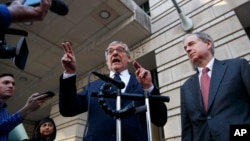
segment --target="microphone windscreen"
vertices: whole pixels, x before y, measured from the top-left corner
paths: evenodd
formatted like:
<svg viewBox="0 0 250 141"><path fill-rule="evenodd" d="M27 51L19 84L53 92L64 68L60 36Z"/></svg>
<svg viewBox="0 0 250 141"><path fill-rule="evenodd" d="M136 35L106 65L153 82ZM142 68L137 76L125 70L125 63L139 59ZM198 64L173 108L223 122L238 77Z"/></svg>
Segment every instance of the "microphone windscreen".
<svg viewBox="0 0 250 141"><path fill-rule="evenodd" d="M125 87L125 83L121 81L110 78L110 77L100 73L96 72L92 72L93 74L97 76L101 79L107 82L109 82L115 85L117 88L122 89Z"/></svg>
<svg viewBox="0 0 250 141"><path fill-rule="evenodd" d="M51 3L50 11L51 11L59 15L64 16L68 13L69 10L68 7L64 2L65 1L59 0L52 0L52 5Z"/></svg>

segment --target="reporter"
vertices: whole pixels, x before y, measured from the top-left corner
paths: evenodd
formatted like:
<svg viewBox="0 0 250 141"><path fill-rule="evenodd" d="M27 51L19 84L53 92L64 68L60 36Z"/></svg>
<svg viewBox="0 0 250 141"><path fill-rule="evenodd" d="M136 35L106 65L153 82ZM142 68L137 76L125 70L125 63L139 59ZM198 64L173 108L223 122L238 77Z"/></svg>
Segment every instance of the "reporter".
<svg viewBox="0 0 250 141"><path fill-rule="evenodd" d="M15 89L15 84L14 75L7 73L3 73L5 74L0 74L0 141L6 141L8 136L9 132L22 122L22 121L26 116L32 112L33 112L40 108L41 105L48 99L47 95L39 95L39 93L35 93L31 95L28 99L26 103L20 110L13 114L9 114L6 109L7 109L7 105L6 102L14 95Z"/></svg>

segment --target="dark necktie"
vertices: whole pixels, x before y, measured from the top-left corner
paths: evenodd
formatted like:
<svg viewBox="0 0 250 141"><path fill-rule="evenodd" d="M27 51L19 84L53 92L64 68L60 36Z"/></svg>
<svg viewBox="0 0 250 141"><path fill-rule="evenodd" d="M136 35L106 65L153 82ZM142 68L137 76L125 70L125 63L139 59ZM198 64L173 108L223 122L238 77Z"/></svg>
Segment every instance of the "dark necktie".
<svg viewBox="0 0 250 141"><path fill-rule="evenodd" d="M202 74L200 79L201 83L201 91L203 100L203 104L205 111L207 111L208 103L209 92L210 82L210 78L207 73L209 70L209 68L203 68L202 70Z"/></svg>
<svg viewBox="0 0 250 141"><path fill-rule="evenodd" d="M117 72L117 73L114 74L114 79L117 80L121 81L120 75L121 74Z"/></svg>
<svg viewBox="0 0 250 141"><path fill-rule="evenodd" d="M120 74L121 73L117 72L114 74L114 78L113 79L120 81L121 81ZM118 89L115 85L111 86L113 87L113 91L117 91Z"/></svg>

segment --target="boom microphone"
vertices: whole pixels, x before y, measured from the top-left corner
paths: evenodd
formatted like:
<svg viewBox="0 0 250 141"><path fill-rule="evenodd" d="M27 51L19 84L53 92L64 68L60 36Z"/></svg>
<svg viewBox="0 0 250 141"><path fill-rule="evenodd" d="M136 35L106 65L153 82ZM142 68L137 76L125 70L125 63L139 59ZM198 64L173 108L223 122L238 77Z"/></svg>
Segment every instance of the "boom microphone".
<svg viewBox="0 0 250 141"><path fill-rule="evenodd" d="M113 79L106 75L96 72L92 72L93 74L97 76L104 81L109 82L115 85L117 88L122 89L125 87L125 83L121 81Z"/></svg>
<svg viewBox="0 0 250 141"><path fill-rule="evenodd" d="M52 5L51 3L50 11L51 11L59 15L64 16L68 13L69 10L68 7L64 2L65 1L59 0L52 0Z"/></svg>

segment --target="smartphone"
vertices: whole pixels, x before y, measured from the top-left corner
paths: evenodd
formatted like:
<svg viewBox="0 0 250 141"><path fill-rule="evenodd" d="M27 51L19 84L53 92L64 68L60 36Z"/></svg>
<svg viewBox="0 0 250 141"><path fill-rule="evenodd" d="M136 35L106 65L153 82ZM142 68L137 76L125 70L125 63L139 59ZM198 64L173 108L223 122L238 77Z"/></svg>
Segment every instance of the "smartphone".
<svg viewBox="0 0 250 141"><path fill-rule="evenodd" d="M41 0L24 0L23 5L30 6L36 6L40 5Z"/></svg>
<svg viewBox="0 0 250 141"><path fill-rule="evenodd" d="M55 96L55 93L51 91L47 91L47 92L42 93L38 95L38 96L46 94L47 95L49 96L47 97L51 97Z"/></svg>

